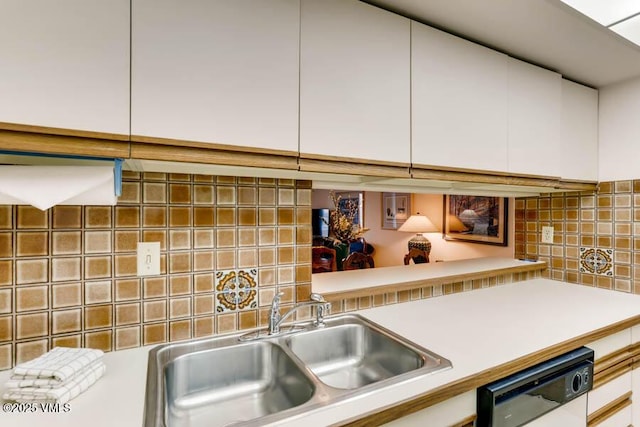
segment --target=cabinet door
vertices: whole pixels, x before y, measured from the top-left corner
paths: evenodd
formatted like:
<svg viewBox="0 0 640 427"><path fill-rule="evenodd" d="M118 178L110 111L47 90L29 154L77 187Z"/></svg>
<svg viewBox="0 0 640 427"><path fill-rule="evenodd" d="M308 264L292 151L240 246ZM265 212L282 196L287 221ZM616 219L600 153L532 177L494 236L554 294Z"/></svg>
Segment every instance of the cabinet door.
<svg viewBox="0 0 640 427"><path fill-rule="evenodd" d="M631 399L632 403L631 407L632 417L632 425L640 426L640 367L635 367L632 371L632 397ZM637 344L640 340L640 325L633 326L631 329L632 344Z"/></svg>
<svg viewBox="0 0 640 427"><path fill-rule="evenodd" d="M355 0L302 0L301 22L300 105L300 153L410 163L410 20Z"/></svg>
<svg viewBox="0 0 640 427"><path fill-rule="evenodd" d="M385 424L385 426L402 427L444 426L466 426L472 424L476 410L476 391L473 390L440 403Z"/></svg>
<svg viewBox="0 0 640 427"><path fill-rule="evenodd" d="M640 78L634 78L622 82L610 85L599 90L599 100L598 105L599 121L598 125L599 131L598 143L599 149L599 181L613 181L635 179L639 177L637 160L640 156L640 144L638 144L638 136L640 132L640 85Z"/></svg>
<svg viewBox="0 0 640 427"><path fill-rule="evenodd" d="M129 0L62 0L58 1L40 0L4 0L0 9L0 122L129 135L129 99L130 13Z"/></svg>
<svg viewBox="0 0 640 427"><path fill-rule="evenodd" d="M499 171L507 171L507 78L508 56L415 22L412 22L412 163L417 164L458 167Z"/></svg>
<svg viewBox="0 0 640 427"><path fill-rule="evenodd" d="M562 138L560 146L561 150L558 155L565 160L562 174L562 178L598 181L598 91L563 79L562 84Z"/></svg>
<svg viewBox="0 0 640 427"><path fill-rule="evenodd" d="M132 115L132 134L239 146L298 151L298 100L299 0L133 0Z"/></svg>
<svg viewBox="0 0 640 427"><path fill-rule="evenodd" d="M632 390L632 372L629 372L612 380L592 390L588 394L588 414L593 414L625 394Z"/></svg>
<svg viewBox="0 0 640 427"><path fill-rule="evenodd" d="M626 372L604 383L598 384L588 394L588 416L591 421L590 425L594 425L614 427L625 427L631 424L632 418L631 406L622 405L632 390L634 372ZM607 360L611 355L618 354L632 343L636 334L632 328L630 328L588 344L587 347L593 349L595 354L595 368L597 378L603 362L607 366ZM608 370L615 369L617 365L609 366ZM625 364L618 359L619 366L624 366Z"/></svg>
<svg viewBox="0 0 640 427"><path fill-rule="evenodd" d="M508 153L509 171L515 173L555 176L562 176L564 166L567 161L558 149L561 135L561 114L562 100L561 75L509 57L508 136Z"/></svg>

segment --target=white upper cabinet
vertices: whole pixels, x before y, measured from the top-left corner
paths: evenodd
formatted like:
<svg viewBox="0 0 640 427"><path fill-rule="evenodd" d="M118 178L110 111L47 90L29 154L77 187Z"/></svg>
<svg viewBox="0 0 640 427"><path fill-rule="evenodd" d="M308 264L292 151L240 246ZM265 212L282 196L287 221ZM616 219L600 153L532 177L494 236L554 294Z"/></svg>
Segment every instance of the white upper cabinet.
<svg viewBox="0 0 640 427"><path fill-rule="evenodd" d="M167 138L298 152L299 19L299 0L133 0L132 65L132 135Z"/></svg>
<svg viewBox="0 0 640 427"><path fill-rule="evenodd" d="M355 0L302 0L301 9L300 106L300 153L410 163L410 20Z"/></svg>
<svg viewBox="0 0 640 427"><path fill-rule="evenodd" d="M509 57L508 124L508 152L509 172L527 174L554 176L563 176L565 163L569 160L562 157L560 148L562 129L562 78L559 74Z"/></svg>
<svg viewBox="0 0 640 427"><path fill-rule="evenodd" d="M0 9L0 122L129 135L129 106L130 0L29 0L3 0Z"/></svg>
<svg viewBox="0 0 640 427"><path fill-rule="evenodd" d="M562 84L562 139L560 155L563 161L562 177L569 179L587 180L598 181L598 91L563 79Z"/></svg>
<svg viewBox="0 0 640 427"><path fill-rule="evenodd" d="M502 54L416 22L412 22L412 162L416 164L457 167L498 171L507 171L507 83L508 57Z"/></svg>
<svg viewBox="0 0 640 427"><path fill-rule="evenodd" d="M636 179L640 179L640 169L638 162L640 155L640 144L637 139L640 134L640 78L634 78L602 88L599 92L599 137L598 141L599 157L599 181L610 181Z"/></svg>

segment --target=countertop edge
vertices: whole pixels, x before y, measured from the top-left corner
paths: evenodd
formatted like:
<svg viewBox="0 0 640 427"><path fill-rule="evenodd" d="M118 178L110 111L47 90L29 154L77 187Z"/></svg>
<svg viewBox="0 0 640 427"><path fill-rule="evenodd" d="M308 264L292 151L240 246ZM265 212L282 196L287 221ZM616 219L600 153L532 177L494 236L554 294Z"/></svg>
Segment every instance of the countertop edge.
<svg viewBox="0 0 640 427"><path fill-rule="evenodd" d="M319 291L327 300L334 300L367 296L407 290L419 287L432 287L444 284L477 279L509 273L520 273L534 271L541 271L547 269L547 263L542 261L538 261L515 266L494 268L475 272L468 272L436 277L405 281L400 281L389 284L379 285L370 287L333 292L323 292L312 288L314 292Z"/></svg>
<svg viewBox="0 0 640 427"><path fill-rule="evenodd" d="M629 318L562 342L508 362L491 367L480 372L439 386L429 391L399 403L395 403L332 425L332 427L366 427L379 426L452 398L514 373L531 366L562 354L573 349L640 324L640 314Z"/></svg>

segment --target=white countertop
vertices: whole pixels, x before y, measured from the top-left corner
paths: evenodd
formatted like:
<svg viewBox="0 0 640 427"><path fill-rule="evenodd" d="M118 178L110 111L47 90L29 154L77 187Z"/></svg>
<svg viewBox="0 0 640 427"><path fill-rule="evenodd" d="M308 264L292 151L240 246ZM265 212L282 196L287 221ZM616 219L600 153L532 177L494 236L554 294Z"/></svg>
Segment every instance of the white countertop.
<svg viewBox="0 0 640 427"><path fill-rule="evenodd" d="M416 264L368 269L320 273L312 275L312 291L329 297L333 294L364 290L371 291L378 287L398 286L398 283L416 284L458 276L463 276L536 265L542 267L547 264L542 261L524 261L515 259L494 257L479 258L432 263Z"/></svg>
<svg viewBox="0 0 640 427"><path fill-rule="evenodd" d="M452 369L385 388L364 398L354 398L310 412L303 422L305 426L324 426L351 418L390 404L414 397L434 388L450 383L576 337L630 318L640 314L640 296L541 279L528 281L360 311L362 315L451 360L453 364ZM90 426L140 427L142 423L146 374L147 354L151 346L105 354L108 373L90 389L72 401L70 412L57 414L38 414L0 413L0 425L25 427ZM10 372L0 372L0 391ZM279 422L273 425L300 425L301 420Z"/></svg>

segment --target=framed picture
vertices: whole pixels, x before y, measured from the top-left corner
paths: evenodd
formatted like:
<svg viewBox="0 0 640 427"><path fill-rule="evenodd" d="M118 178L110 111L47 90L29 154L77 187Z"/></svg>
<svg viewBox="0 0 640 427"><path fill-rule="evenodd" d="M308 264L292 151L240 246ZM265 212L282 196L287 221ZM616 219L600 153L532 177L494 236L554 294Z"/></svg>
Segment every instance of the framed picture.
<svg viewBox="0 0 640 427"><path fill-rule="evenodd" d="M364 192L335 192L336 196L340 198L338 209L346 215L348 215L350 206L357 206L357 212L353 220L353 225L359 228L364 226Z"/></svg>
<svg viewBox="0 0 640 427"><path fill-rule="evenodd" d="M508 230L507 225L508 199L499 197L454 195L444 195L443 237L447 240L457 240L478 243L507 246L507 238Z"/></svg>
<svg viewBox="0 0 640 427"><path fill-rule="evenodd" d="M411 193L382 193L382 229L387 229L396 230L408 219L411 214Z"/></svg>

